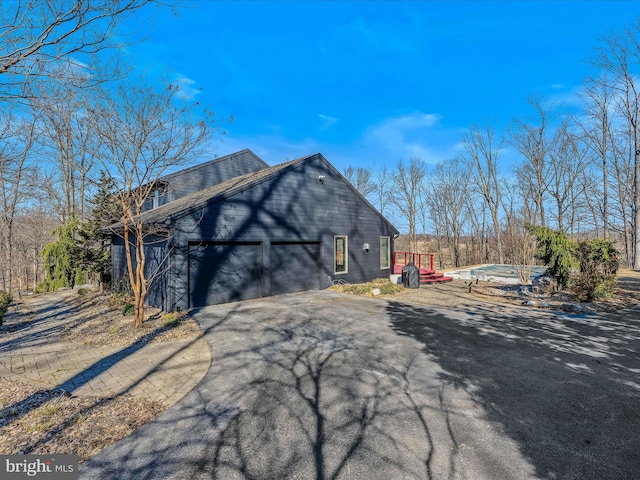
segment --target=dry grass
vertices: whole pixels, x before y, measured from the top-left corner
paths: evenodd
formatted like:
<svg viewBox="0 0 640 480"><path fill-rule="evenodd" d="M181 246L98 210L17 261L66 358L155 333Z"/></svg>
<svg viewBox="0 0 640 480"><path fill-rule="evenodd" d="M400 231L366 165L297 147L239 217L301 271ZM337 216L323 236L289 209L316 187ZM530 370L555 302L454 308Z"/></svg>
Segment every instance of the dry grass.
<svg viewBox="0 0 640 480"><path fill-rule="evenodd" d="M74 454L79 456L81 463L114 442L129 435L167 408L163 403L125 396L106 398L69 396L59 391L38 389L25 383L0 377L0 390L2 394L0 401L0 454Z"/></svg>
<svg viewBox="0 0 640 480"><path fill-rule="evenodd" d="M200 331L197 325L183 313L172 313L164 314L161 310L150 307L145 307L145 320L141 328L133 328L133 315L122 315L122 304L128 302L126 298L115 301L113 297L91 293L84 296L71 297L69 303L77 309L78 313L69 317L67 325L61 335L61 340L81 345L128 346L137 343L157 343L174 341L180 339L198 338Z"/></svg>
<svg viewBox="0 0 640 480"><path fill-rule="evenodd" d="M545 308L557 310L561 310L566 306L578 305L585 313L610 312L635 305L640 303L640 272L621 270L617 276L618 285L612 298L602 298L589 302L580 302L577 295L568 291L555 292L548 295L532 295L524 296L519 293L519 286L503 286L482 282L478 285L472 285L472 292L476 297L485 301L493 301L497 303L516 305L522 305L524 300L532 300L535 304L530 308Z"/></svg>
<svg viewBox="0 0 640 480"><path fill-rule="evenodd" d="M28 383L0 377L0 454L77 454L81 463L116 441L129 435L137 429L163 412L167 407L165 403L124 395L108 398L69 395L57 390L44 390ZM82 295L60 292L67 296L66 302L73 307L67 317L67 324L60 337L65 341L82 345L128 346L137 343L154 343L196 338L202 334L194 321L182 314L164 314L156 309L148 308L144 325L137 329L133 327L133 316L122 316L122 300L88 291ZM43 305L38 296L24 298L10 324L1 328L8 332L24 327L29 323L38 320L39 310Z"/></svg>
<svg viewBox="0 0 640 480"><path fill-rule="evenodd" d="M329 288L331 290L338 291L338 292L351 294L368 296L393 295L398 293L404 290L404 286L400 285L392 284L387 278L380 278L367 283L361 284L355 284L337 285Z"/></svg>

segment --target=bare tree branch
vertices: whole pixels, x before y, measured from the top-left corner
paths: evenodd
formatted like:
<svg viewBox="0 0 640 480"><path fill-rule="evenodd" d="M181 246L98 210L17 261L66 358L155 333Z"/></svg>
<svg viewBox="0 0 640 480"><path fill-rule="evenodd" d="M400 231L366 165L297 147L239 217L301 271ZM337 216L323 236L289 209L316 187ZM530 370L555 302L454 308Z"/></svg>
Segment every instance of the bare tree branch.
<svg viewBox="0 0 640 480"><path fill-rule="evenodd" d="M123 213L121 228L117 233L123 236L129 281L134 293L135 309L135 326L142 326L144 314L144 303L151 284L162 267L155 265L150 271L147 267L148 242L164 241L168 244L166 228L145 223L142 216L146 202L158 187L157 180L171 167L187 164L200 157L208 148L212 136L213 114L205 109L197 109L198 105L181 101L176 87L155 88L142 81L122 83L115 91L105 92L99 115L95 116L97 122L96 131L100 139L99 150L96 154L117 190L115 195Z"/></svg>
<svg viewBox="0 0 640 480"><path fill-rule="evenodd" d="M35 81L61 77L66 72L59 67L65 64L79 67L91 63L93 58L105 50L119 48L123 37L117 29L131 15L150 4L163 5L157 0L14 0L3 2L0 11L0 99L20 99L33 97L34 92L29 88Z"/></svg>

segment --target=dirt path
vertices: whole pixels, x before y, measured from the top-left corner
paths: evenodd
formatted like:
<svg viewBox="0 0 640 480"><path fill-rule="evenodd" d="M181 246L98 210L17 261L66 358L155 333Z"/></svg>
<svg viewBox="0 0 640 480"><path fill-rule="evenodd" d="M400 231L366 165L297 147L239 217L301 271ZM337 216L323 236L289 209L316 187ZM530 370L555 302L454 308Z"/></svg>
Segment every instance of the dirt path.
<svg viewBox="0 0 640 480"><path fill-rule="evenodd" d="M76 454L83 461L114 442L132 433L181 398L199 382L209 366L210 354L198 326L190 319L180 319L171 323L152 310L143 329L133 329L131 316L122 316L120 307L110 304L110 298L94 294L79 296L77 290L68 290L24 298L11 308L0 331L0 454L28 453L33 454Z"/></svg>

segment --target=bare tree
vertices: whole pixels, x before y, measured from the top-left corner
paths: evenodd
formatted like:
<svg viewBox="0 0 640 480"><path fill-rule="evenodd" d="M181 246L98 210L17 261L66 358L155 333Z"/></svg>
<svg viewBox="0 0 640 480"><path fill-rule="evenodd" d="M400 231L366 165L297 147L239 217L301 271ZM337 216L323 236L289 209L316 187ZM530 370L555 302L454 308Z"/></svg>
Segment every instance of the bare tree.
<svg viewBox="0 0 640 480"><path fill-rule="evenodd" d="M372 180L372 171L368 169L361 167L354 168L353 166L349 166L344 170L343 175L362 195L366 197L371 194L376 190L376 186Z"/></svg>
<svg viewBox="0 0 640 480"><path fill-rule="evenodd" d="M524 161L519 168L519 176L521 180L525 180L529 184L527 189L533 193L533 200L535 207L532 224L545 226L545 200L547 193L549 179L548 146L551 124L553 120L551 113L551 105L546 101L538 97L528 97L528 103L536 109L537 116L534 120L516 119L512 128L509 139L510 143L522 156Z"/></svg>
<svg viewBox="0 0 640 480"><path fill-rule="evenodd" d="M627 123L633 151L633 224L632 230L633 238L632 264L634 269L640 270L640 129L640 84L635 73L640 66L640 42L638 38L640 31L640 19L623 32L610 35L601 39L601 46L597 48L592 60L593 64L606 72L610 87L615 93L616 105L619 112Z"/></svg>
<svg viewBox="0 0 640 480"><path fill-rule="evenodd" d="M4 253L2 278L4 290L13 291L13 275L15 268L13 255L14 247L14 221L18 213L20 205L26 200L31 190L33 169L29 166L29 161L34 153L36 119L15 116L10 110L0 114L0 217L2 240L0 247Z"/></svg>
<svg viewBox="0 0 640 480"><path fill-rule="evenodd" d="M521 284L530 284L532 271L535 263L536 238L528 232L527 228L530 224L528 220L530 211L526 203L522 203L522 188L518 181L513 179L509 182L504 182L503 197L504 214L503 245L506 264L511 264Z"/></svg>
<svg viewBox="0 0 640 480"><path fill-rule="evenodd" d="M422 201L421 195L423 191L422 184L426 174L425 166L419 158L412 157L407 168L401 160L398 162L397 169L392 175L394 189L397 193L391 197L391 202L407 220L409 233L409 245L412 252L418 252L417 239L417 223L419 210L419 206Z"/></svg>
<svg viewBox="0 0 640 480"><path fill-rule="evenodd" d="M77 85L87 85L88 78L85 72L79 71L67 74L77 80L71 83L54 80L38 87L39 92L31 101L31 106L34 111L40 112L39 132L38 139L42 147L42 154L54 168L52 172L55 182L52 191L52 204L56 209L63 223L75 218L85 220L85 198L93 175L96 161L92 153L96 151L94 130L96 125L92 117L96 115L91 106L94 92L89 88L77 88ZM104 73L103 78L109 78L109 73Z"/></svg>
<svg viewBox="0 0 640 480"><path fill-rule="evenodd" d="M105 95L96 131L101 141L99 156L107 173L117 189L116 197L123 215L120 234L124 240L128 276L134 296L135 310L134 326L141 327L144 317L144 304L153 276L146 271L146 244L162 232L155 230L153 226L145 224L142 217L145 203L157 188L157 181L170 167L187 164L202 155L209 146L212 132L213 114L179 97L178 91L174 86L155 88L142 81L138 83L129 82L123 83L116 90Z"/></svg>
<svg viewBox="0 0 640 480"><path fill-rule="evenodd" d="M384 166L378 170L374 184L375 188L374 193L375 195L376 205L381 214L385 215L387 207L391 200L392 196L393 178L386 166Z"/></svg>
<svg viewBox="0 0 640 480"><path fill-rule="evenodd" d="M469 240L469 244L467 248L467 259L466 264L484 263L492 261L487 232L487 215L488 209L479 192L475 189L470 189L469 194L465 196L469 213L469 231L468 236Z"/></svg>
<svg viewBox="0 0 640 480"><path fill-rule="evenodd" d="M150 3L161 4L156 0L14 0L3 3L0 12L0 99L22 99L31 97L35 92L28 87L41 79L46 82L53 78L65 78L59 76L66 71L58 68L64 62L78 66L85 66L93 63L99 53L118 46L124 37L116 28L127 18ZM96 76L97 83L102 80Z"/></svg>
<svg viewBox="0 0 640 480"><path fill-rule="evenodd" d="M497 247L498 259L500 264L504 263L503 251L501 237L500 217L501 201L501 188L498 169L498 164L504 142L502 138L498 138L493 128L488 125L483 129L473 126L463 137L463 151L460 155L461 160L467 167L471 177L485 204L489 211L493 225Z"/></svg>
<svg viewBox="0 0 640 480"><path fill-rule="evenodd" d="M590 147L600 159L602 184L602 223L604 239L609 237L609 188L608 159L611 143L614 101L614 92L606 73L599 77L587 79L585 87L580 95L585 107L585 120L581 125L585 140Z"/></svg>
<svg viewBox="0 0 640 480"><path fill-rule="evenodd" d="M52 232L60 224L43 205L32 201L28 208L22 208L19 216L14 219L14 249L18 256L18 264L14 270L14 275L17 279L19 289L35 291L43 279L43 259L41 253L46 244L50 241Z"/></svg>
<svg viewBox="0 0 640 480"><path fill-rule="evenodd" d="M555 214L557 229L563 231L567 229L573 234L576 209L579 205L578 197L581 193L577 191L579 181L587 166L586 149L581 147L578 137L570 130L570 119L564 119L556 130L548 146L549 170L550 179L548 191L555 204Z"/></svg>
<svg viewBox="0 0 640 480"><path fill-rule="evenodd" d="M584 216L588 216L591 220L591 226L595 233L596 237L601 237L601 226L603 226L603 213L604 193L602 188L601 175L601 166L597 165L599 159L594 157L588 160L578 179L576 187L579 192L579 196L580 202L571 209L574 211L578 209L586 210ZM611 225L611 220L612 210L608 206L608 217L606 220L607 226Z"/></svg>
<svg viewBox="0 0 640 480"><path fill-rule="evenodd" d="M622 236L627 266L633 267L633 225L632 221L633 215L633 164L634 156L633 145L629 132L617 132L612 138L616 140L611 151L612 189L613 193L610 214L610 227L612 231Z"/></svg>
<svg viewBox="0 0 640 480"><path fill-rule="evenodd" d="M469 170L457 158L453 160L437 164L434 173L427 176L425 184L425 202L429 209L431 220L439 237L444 235L451 258L451 265L458 268L462 263L461 242L469 215L468 205L469 179Z"/></svg>

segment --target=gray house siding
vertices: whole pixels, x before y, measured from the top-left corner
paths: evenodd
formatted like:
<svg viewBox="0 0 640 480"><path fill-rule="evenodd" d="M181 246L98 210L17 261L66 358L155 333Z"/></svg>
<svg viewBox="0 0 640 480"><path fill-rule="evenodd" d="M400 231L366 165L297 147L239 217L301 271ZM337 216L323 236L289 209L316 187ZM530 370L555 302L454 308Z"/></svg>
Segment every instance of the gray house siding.
<svg viewBox="0 0 640 480"><path fill-rule="evenodd" d="M150 281L147 299L148 304L167 310L169 306L168 292L170 291L168 287L168 278L170 259L167 240L156 236L151 236L146 239L145 250L145 278ZM124 241L122 237L114 235L112 239L112 264L114 284L113 288L117 290L128 285L128 274ZM132 261L135 262L135 252L132 248Z"/></svg>
<svg viewBox="0 0 640 480"><path fill-rule="evenodd" d="M236 177L263 169L268 165L248 149L216 159L160 178L157 182L162 185L156 206L160 206L188 195ZM151 198L143 205L143 212L153 208L155 199Z"/></svg>
<svg viewBox="0 0 640 480"><path fill-rule="evenodd" d="M189 285L196 281L207 282L214 267L212 262L201 263L190 259L188 254L194 245L218 245L219 250L236 253L233 249L224 247L242 243L258 245L262 253L260 265L260 296L296 290L300 285L295 280L305 278L312 288L327 288L331 280L340 278L355 283L389 275L390 269L380 269L380 236L390 237L392 250L393 235L398 232L344 180L342 176L319 155L292 166L276 176L221 201L212 201L209 205L174 221L172 239L173 244L171 272L167 283L171 288L165 309L186 308L192 307L194 291L210 288L223 288L225 276L217 277L208 287ZM348 236L348 272L336 274L334 270L334 238L337 234ZM291 280L288 288L283 272L288 270ZM210 294L200 292L198 303L204 297ZM365 243L370 245L369 251L362 250ZM225 259L218 256L215 261L225 263ZM284 264L288 255L296 255ZM245 293L236 292L237 298ZM320 176L324 176L323 182L318 181Z"/></svg>
<svg viewBox="0 0 640 480"><path fill-rule="evenodd" d="M169 230L168 236L157 243L149 243L145 251L149 263L145 270L162 272L151 284L147 303L168 311L298 291L325 288L338 278L355 284L391 274L391 268L380 268L380 237L389 237L389 250L393 252L393 240L398 231L350 185L319 153L273 167L261 168L192 194L145 213L142 221L162 225ZM334 249L336 236L345 236L348 241L347 267L345 271L335 272ZM114 280L127 275L122 239L114 238L113 245ZM174 173L173 180L186 177Z"/></svg>
<svg viewBox="0 0 640 480"><path fill-rule="evenodd" d="M113 283L112 287L115 291L119 288L119 284L123 279L127 277L127 268L125 254L124 239L116 235L112 235L112 240L111 250L112 258L112 275Z"/></svg>
<svg viewBox="0 0 640 480"><path fill-rule="evenodd" d="M321 242L270 242L270 282L272 295L310 290L316 290L321 288L320 272L322 267Z"/></svg>

